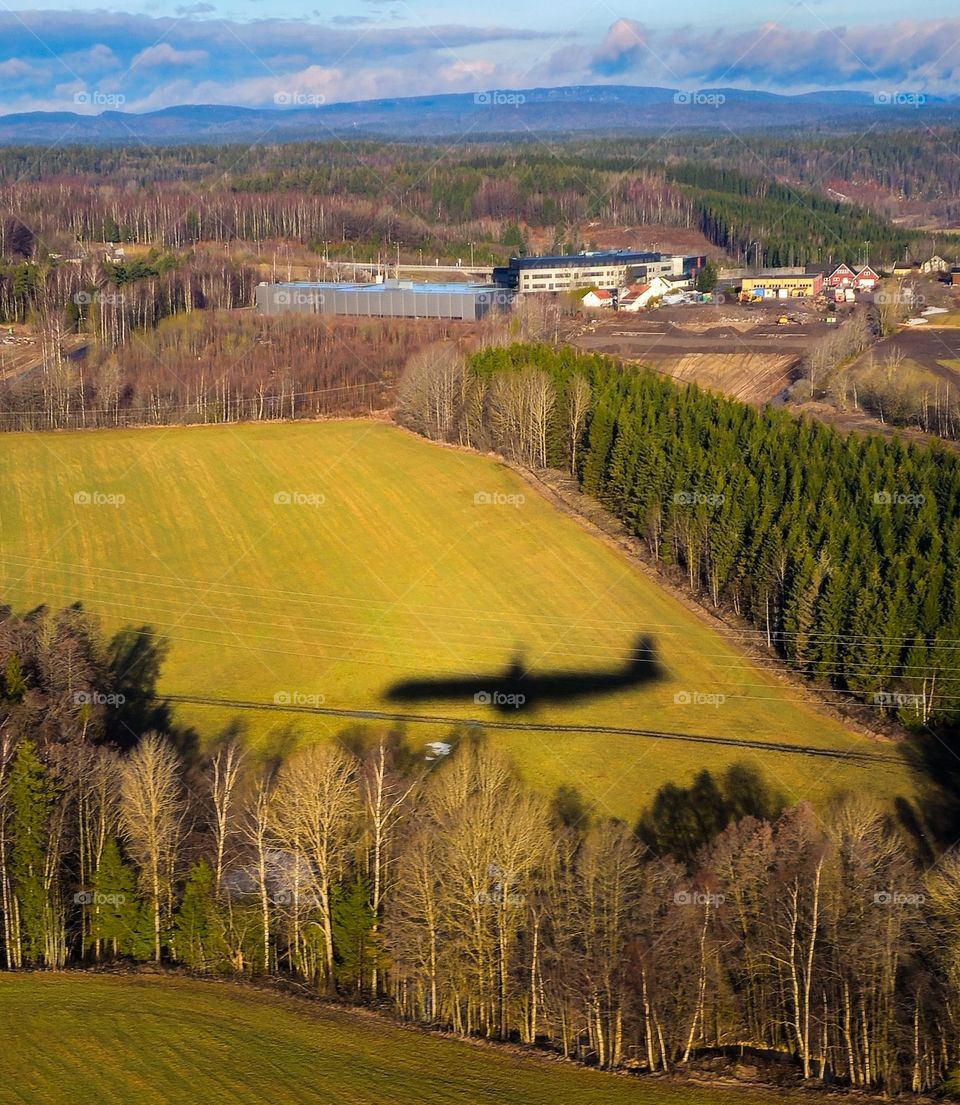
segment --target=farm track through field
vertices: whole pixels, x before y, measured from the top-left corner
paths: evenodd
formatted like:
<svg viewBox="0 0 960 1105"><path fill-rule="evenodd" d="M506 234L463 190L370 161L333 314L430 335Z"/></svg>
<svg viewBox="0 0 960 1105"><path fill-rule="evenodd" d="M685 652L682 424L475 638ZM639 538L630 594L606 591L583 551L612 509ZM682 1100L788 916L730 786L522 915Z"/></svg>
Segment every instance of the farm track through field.
<svg viewBox="0 0 960 1105"><path fill-rule="evenodd" d="M218 708L300 714L428 725L441 725L453 728L467 724L475 724L485 729L627 736L733 747L759 751L782 752L862 763L878 763L901 764L900 757L852 750L845 751L759 740L753 740L627 727L578 724L566 724L506 721L497 719L466 719L449 716L413 714L375 710L290 704L264 703L240 700L175 694L166 696L168 701L176 704L210 706Z"/></svg>

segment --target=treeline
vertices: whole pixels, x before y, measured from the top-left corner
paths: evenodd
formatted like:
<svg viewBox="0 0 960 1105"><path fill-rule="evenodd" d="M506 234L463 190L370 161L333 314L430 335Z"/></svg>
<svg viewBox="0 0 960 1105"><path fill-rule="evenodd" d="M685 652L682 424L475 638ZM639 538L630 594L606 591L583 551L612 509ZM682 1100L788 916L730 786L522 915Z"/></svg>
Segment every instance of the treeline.
<svg viewBox="0 0 960 1105"><path fill-rule="evenodd" d="M717 248L742 263L793 265L869 257L886 264L910 251L920 239L874 212L832 199L778 182L758 158L754 176L739 171L743 156L723 164L730 151L709 143L702 154L678 137L659 148L657 162L639 145L633 157L607 144L571 143L560 157L519 146L462 147L437 162L432 147L376 144L309 143L244 149L189 147L151 151L59 150L27 169L28 150L0 150L0 317L22 322L52 286L77 283L73 268L84 267L97 288L115 286L129 276L131 308L104 328L112 337L206 298L249 304L253 266L278 250L298 247L330 262L465 260L489 264L528 250L531 238L559 253L594 247L590 228L647 225L701 231ZM104 241L155 250L156 258L98 265L95 252ZM196 288L195 271L219 262L203 250L226 257L217 287ZM172 271L158 269L153 260L166 257Z"/></svg>
<svg viewBox="0 0 960 1105"><path fill-rule="evenodd" d="M300 743L287 733L274 753L256 757L228 733L200 756L172 737L154 690L159 658L147 631L129 632L106 647L80 611L0 619L0 961L7 970L138 961L175 964L206 974L293 979L327 995L390 1006L402 1018L473 1036L535 1044L602 1067L656 1072L680 1070L703 1054L749 1052L792 1062L799 1077L894 1093L954 1086L960 1054L958 995L960 855L950 851L931 872L920 869L885 817L861 800L840 801L819 817L807 805L777 813L755 772L733 767L718 787L703 772L692 790L699 811L724 810L682 860L673 853L668 823L655 808L640 828L652 850L624 825L592 814L568 788L549 802L520 782L509 763L476 733L451 734L452 755L430 763L410 751L399 735L346 733L326 743Z"/></svg>
<svg viewBox="0 0 960 1105"><path fill-rule="evenodd" d="M422 347L451 338L454 332L461 341L479 340L482 326L464 331L463 324L436 321L336 319L335 324L309 315L276 319L254 315L193 309L136 334L120 345L93 343L70 357L51 350L37 370L0 383L0 430L79 429L142 425L198 424L364 414L390 406L403 364ZM86 308L103 319L112 306L94 298Z"/></svg>
<svg viewBox="0 0 960 1105"><path fill-rule="evenodd" d="M871 127L858 134L832 135L789 131L731 135L675 134L659 138L656 146L658 164L677 168L690 164L723 169L761 180L786 181L803 190L810 188L820 195L831 186L853 193L860 203L886 218L909 216L926 225L955 225L960 219L960 159L960 132L954 127L930 126L905 130L879 131ZM607 141L569 142L565 150L611 169L651 164L648 140L626 138L619 142L616 154ZM910 249L911 258L925 261L936 248L952 261L956 251L949 238L915 234Z"/></svg>
<svg viewBox="0 0 960 1105"><path fill-rule="evenodd" d="M531 225L550 226L607 211L615 214L632 199L642 206L624 209L622 217L643 222L662 221L648 216L673 190L665 188L660 167L647 156L639 168L637 157L624 159L612 145L606 154L570 146L569 155L560 158L527 145L471 145L449 150L439 162L433 145L331 141L243 147L195 146L108 150L84 147L63 147L53 151L16 147L0 149L0 194L5 206L15 199L13 188L25 190L20 200L41 215L40 205L30 197L43 194L59 209L85 189L99 191L95 227L114 230L119 236L144 233L144 222L130 219L129 211L161 211L161 220L174 222L183 217L162 194L166 188L183 195L193 229L214 240L236 231L235 212L248 210L241 197L286 194L289 200L349 197L414 215L431 224L456 224L489 217L521 219ZM227 221L220 231L205 213L213 203ZM88 215L77 211L73 227L91 226ZM649 178L649 210L638 185ZM235 206L219 208L220 195L234 196ZM156 241L157 223L151 223L151 241ZM330 224L326 228L331 239L336 237ZM238 235L254 241L253 234Z"/></svg>
<svg viewBox="0 0 960 1105"><path fill-rule="evenodd" d="M117 242L182 249L198 243L295 241L332 252L347 243L370 250L400 247L408 253L439 251L443 257L473 241L485 256L502 260L517 243L506 239L510 223L555 230L559 237L589 218L618 223L652 222L691 226L692 205L653 168L617 173L544 155L495 159L490 165L464 163L461 154L432 165L421 155L417 158L396 153L372 166L351 163L338 144L335 150L319 146L315 162L299 167L293 158L255 173L230 172L198 186L186 185L174 170L147 189L130 188L92 172L88 177L0 183L0 208L28 225L47 251L69 253L77 242Z"/></svg>
<svg viewBox="0 0 960 1105"><path fill-rule="evenodd" d="M755 626L766 645L811 679L913 724L956 719L960 705L956 642L960 636L960 457L937 443L922 447L875 436L842 435L825 425L771 409L764 411L690 387L683 388L649 371L627 371L609 359L538 346L481 351L468 365L454 357L414 360L401 386L401 419L430 436L496 450L525 464L573 469L583 490L608 507L645 546L652 560L682 572L690 589L715 607L726 607Z"/></svg>

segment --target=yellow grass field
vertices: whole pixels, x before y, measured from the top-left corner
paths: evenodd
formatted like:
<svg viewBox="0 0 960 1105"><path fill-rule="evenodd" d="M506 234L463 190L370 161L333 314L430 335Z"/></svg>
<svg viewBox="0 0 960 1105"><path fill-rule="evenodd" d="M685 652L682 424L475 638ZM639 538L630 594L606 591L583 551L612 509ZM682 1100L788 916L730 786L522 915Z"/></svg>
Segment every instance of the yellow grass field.
<svg viewBox="0 0 960 1105"><path fill-rule="evenodd" d="M519 1105L762 1105L772 1100L769 1092L699 1087L588 1071L540 1056L475 1045L405 1029L363 1014L327 1009L231 985L172 978L99 977L79 974L11 975L0 981L0 1102L4 1105L62 1105L67 1102L136 1103L140 1105L204 1105L215 1102L248 1105Z"/></svg>
<svg viewBox="0 0 960 1105"><path fill-rule="evenodd" d="M55 607L78 601L99 615L106 630L147 623L170 644L160 689L167 695L260 704L265 710L177 703L176 717L208 738L235 717L244 717L251 741L262 742L291 722L307 737L327 735L359 722L341 717L272 709L273 703L348 711L404 711L384 700L385 689L398 678L502 671L519 650L532 671L616 668L641 633L651 635L667 677L601 698L526 711L515 720L542 727L493 731L490 738L511 752L528 778L546 790L572 782L602 811L633 818L659 786L740 760L760 765L772 786L791 799L822 798L838 789L865 790L885 800L912 788L891 746L872 743L819 714L772 672L763 670L620 554L540 498L509 469L489 458L431 445L385 423L356 421L4 436L0 441L0 595L20 612L42 602ZM515 721L468 701L418 705L414 712L449 718ZM673 738L625 732L557 732L552 724L673 733ZM450 724L410 726L415 742L444 739ZM801 753L763 747L777 743L809 750ZM684 735L710 738L713 744L683 740Z"/></svg>

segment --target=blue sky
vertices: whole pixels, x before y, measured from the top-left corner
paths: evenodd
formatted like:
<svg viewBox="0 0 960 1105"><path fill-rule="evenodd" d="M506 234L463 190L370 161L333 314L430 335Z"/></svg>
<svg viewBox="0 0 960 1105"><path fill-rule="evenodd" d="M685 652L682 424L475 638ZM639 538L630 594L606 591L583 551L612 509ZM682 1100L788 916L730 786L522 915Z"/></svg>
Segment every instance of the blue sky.
<svg viewBox="0 0 960 1105"><path fill-rule="evenodd" d="M483 22L514 24L560 30L580 20L586 10L595 31L601 32L619 17L634 18L653 27L668 28L686 23L715 27L735 25L746 28L758 25L758 0L689 0L682 4L682 21L669 16L678 9L670 5L622 5L603 3L591 6L569 0L530 0L521 5L509 0L487 0L482 4ZM476 22L463 18L471 8L430 0L377 0L345 0L341 3L303 2L292 0L206 0L210 10L204 14L232 20L247 20L268 14L275 17L327 22L338 16L361 17L393 7L410 17L437 24ZM900 0L807 0L802 4L786 2L762 8L763 18L800 27L819 17L831 25L875 24L893 23L911 9ZM955 0L923 0L922 12L925 19L945 18L957 13ZM144 1L110 7L108 9L156 16L158 5ZM73 10L91 12L105 9L102 0L86 0L68 6ZM47 3L21 3L9 7L27 11L40 11L51 8Z"/></svg>
<svg viewBox="0 0 960 1105"><path fill-rule="evenodd" d="M731 86L789 92L829 88L960 94L960 13L955 0L923 0L914 19L901 0L790 0L759 5L753 0L689 0L677 5L621 5L618 0L530 0L525 4L496 0L471 5L425 0L343 0L336 4L290 0L170 0L168 9L139 0L122 8L105 8L101 0L87 0L57 9L21 3L16 10L0 7L0 110L149 110L181 103L223 103L280 107L382 97L578 84L625 83L686 89Z"/></svg>

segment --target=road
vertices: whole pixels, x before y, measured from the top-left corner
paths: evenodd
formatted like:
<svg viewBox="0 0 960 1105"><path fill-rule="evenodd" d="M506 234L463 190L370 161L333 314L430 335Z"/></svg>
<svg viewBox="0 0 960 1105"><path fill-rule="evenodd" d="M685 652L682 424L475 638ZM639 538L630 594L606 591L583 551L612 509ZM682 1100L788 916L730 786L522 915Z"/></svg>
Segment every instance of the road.
<svg viewBox="0 0 960 1105"><path fill-rule="evenodd" d="M0 382L7 383L17 380L25 380L42 371L43 365L43 356L41 343L36 339L11 345L0 344ZM89 349L89 340L81 335L68 335L61 338L61 353L68 361L79 361L85 357Z"/></svg>
<svg viewBox="0 0 960 1105"><path fill-rule="evenodd" d="M400 271L401 275L408 273L421 274L435 274L439 273L450 274L458 274L464 276L479 276L487 278L492 277L493 267L476 266L428 265L416 265L400 264ZM389 266L395 270L397 266Z"/></svg>
<svg viewBox="0 0 960 1105"><path fill-rule="evenodd" d="M456 275L466 278L483 278L489 280L493 271L493 267L469 265L440 265L400 264L399 269L400 278L410 275ZM398 267L393 263L379 264L375 262L350 262L337 259L328 261L327 265L314 266L319 271L325 267L337 271L352 270L355 274L359 272L370 275L380 270L384 271L388 278L397 277ZM261 266L262 271L266 266Z"/></svg>
<svg viewBox="0 0 960 1105"><path fill-rule="evenodd" d="M500 730L632 736L662 740L740 748L753 751L797 754L821 758L845 760L866 765L883 763L900 764L900 757L877 752L843 751L771 741L754 740L623 727L504 721L496 718L472 719L371 710L306 705L265 703L187 695L169 695L164 697L169 703L251 711L281 712L340 718L434 725L451 728L473 723L485 729Z"/></svg>

